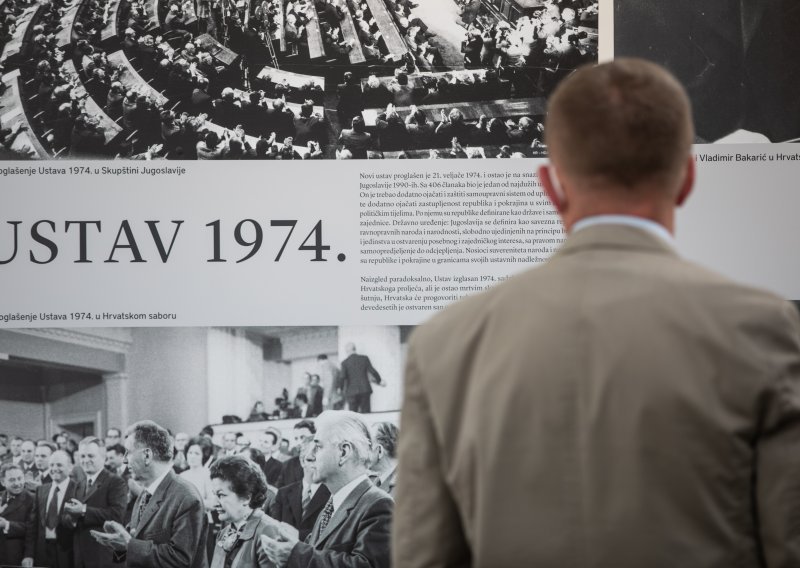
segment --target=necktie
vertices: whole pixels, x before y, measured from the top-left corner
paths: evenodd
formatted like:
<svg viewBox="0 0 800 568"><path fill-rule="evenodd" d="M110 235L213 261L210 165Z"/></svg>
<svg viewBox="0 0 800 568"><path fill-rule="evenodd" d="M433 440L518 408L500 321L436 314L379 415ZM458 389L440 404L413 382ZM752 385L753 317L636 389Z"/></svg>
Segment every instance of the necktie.
<svg viewBox="0 0 800 568"><path fill-rule="evenodd" d="M137 529L146 508L150 500L151 496L149 492L145 490L142 494L137 512L136 519L136 524L135 528Z"/></svg>
<svg viewBox="0 0 800 568"><path fill-rule="evenodd" d="M56 486L47 509L45 520L45 526L49 529L55 529L58 523L58 495L60 491L60 487Z"/></svg>
<svg viewBox="0 0 800 568"><path fill-rule="evenodd" d="M302 512L304 516L307 511L308 507L312 498L312 487L309 485L303 497L302 504Z"/></svg>
<svg viewBox="0 0 800 568"><path fill-rule="evenodd" d="M320 534L324 531L328 524L334 512L333 498L331 497L328 501L321 515L320 522Z"/></svg>

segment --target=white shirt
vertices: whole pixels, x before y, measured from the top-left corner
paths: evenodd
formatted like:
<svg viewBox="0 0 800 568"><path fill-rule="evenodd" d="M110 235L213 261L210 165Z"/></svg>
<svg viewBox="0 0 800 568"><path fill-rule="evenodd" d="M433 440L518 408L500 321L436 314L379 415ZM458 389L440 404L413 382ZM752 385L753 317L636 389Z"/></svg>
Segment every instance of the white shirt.
<svg viewBox="0 0 800 568"><path fill-rule="evenodd" d="M146 490L150 495L152 497L161 483L171 470L171 468L167 468L165 472L155 479L155 481L148 486Z"/></svg>
<svg viewBox="0 0 800 568"><path fill-rule="evenodd" d="M657 237L671 246L675 247L674 237L664 226L651 220L631 215L597 215L584 218L573 224L571 233L574 233L591 226L612 224L629 226L641 229Z"/></svg>
<svg viewBox="0 0 800 568"><path fill-rule="evenodd" d="M346 499L360 483L369 479L366 473L356 477L356 478L340 489L332 496L334 512L335 513Z"/></svg>
<svg viewBox="0 0 800 568"><path fill-rule="evenodd" d="M56 495L59 514L61 513L67 487L70 481L69 476L64 480L57 484L51 484L51 486L46 503L45 516L48 509L49 511L50 504L54 496L56 486L59 490ZM56 533L55 529L46 528L45 539L56 539Z"/></svg>

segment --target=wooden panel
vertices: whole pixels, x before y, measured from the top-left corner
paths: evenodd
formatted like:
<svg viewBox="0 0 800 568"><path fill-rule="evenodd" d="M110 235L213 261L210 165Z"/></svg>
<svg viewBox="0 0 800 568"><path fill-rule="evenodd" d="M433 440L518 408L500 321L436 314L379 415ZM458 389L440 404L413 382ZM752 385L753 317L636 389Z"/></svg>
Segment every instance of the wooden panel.
<svg viewBox="0 0 800 568"><path fill-rule="evenodd" d="M105 139L105 143L108 144L114 140L122 131L122 127L111 118L91 96L87 96L83 99L85 112L99 121L100 125L104 132ZM63 65L63 69L77 78L77 73L74 64L72 60L68 60ZM73 89L74 96L83 97L88 94L85 89L82 83L79 82Z"/></svg>
<svg viewBox="0 0 800 568"><path fill-rule="evenodd" d="M418 105L418 109L424 112L429 122L437 123L441 120L440 111L444 110L445 114L449 113L451 109L459 109L462 113L465 120L477 120L481 115L485 115L491 119L497 117L502 118L511 117L544 115L547 101L542 97L525 99L507 99L494 101L454 103L435 105ZM381 109L366 109L362 113L366 126L374 126ZM404 117L410 112L410 107L398 107L397 111Z"/></svg>
<svg viewBox="0 0 800 568"><path fill-rule="evenodd" d="M28 8L17 18L16 25L17 26L11 38L5 46L0 57L0 64L13 62L18 57L29 40L31 35L33 26L31 23L35 18L41 6L37 5Z"/></svg>
<svg viewBox="0 0 800 568"><path fill-rule="evenodd" d="M33 150L35 159L48 159L49 155L34 133L30 122L26 114L22 99L21 79L19 69L14 71L4 74L3 79L6 88L0 99L0 124L5 128L13 128L20 123L28 129L18 134L11 146L12 151L23 151L26 147Z"/></svg>
<svg viewBox="0 0 800 568"><path fill-rule="evenodd" d="M108 55L108 60L112 65L123 68L123 72L120 75L120 81L126 89L132 89L147 96L158 106L164 105L168 102L168 98L155 89L146 81L141 76L133 67L125 54L121 51L116 52Z"/></svg>
<svg viewBox="0 0 800 568"><path fill-rule="evenodd" d="M305 27L309 51L309 58L313 60L324 57L325 53L318 17L313 2L308 4L306 14L309 20Z"/></svg>
<svg viewBox="0 0 800 568"><path fill-rule="evenodd" d="M407 45L400 34L394 21L393 16L389 11L383 0L367 0L367 4L375 20L387 46L389 54L398 58L408 51Z"/></svg>
<svg viewBox="0 0 800 568"><path fill-rule="evenodd" d="M345 16L340 23L343 38L348 44L352 45L352 49L347 54L351 64L357 64L364 63L366 60L356 28L348 8L345 6L341 9Z"/></svg>

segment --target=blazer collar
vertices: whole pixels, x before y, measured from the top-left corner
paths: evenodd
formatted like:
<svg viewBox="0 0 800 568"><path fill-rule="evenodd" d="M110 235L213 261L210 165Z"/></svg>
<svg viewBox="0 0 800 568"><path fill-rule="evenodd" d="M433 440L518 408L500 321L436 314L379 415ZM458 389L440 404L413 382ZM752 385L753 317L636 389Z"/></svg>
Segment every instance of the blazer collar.
<svg viewBox="0 0 800 568"><path fill-rule="evenodd" d="M4 517L9 514L15 511L24 505L26 501L26 496L30 496L25 489L21 494L14 497L12 501L8 503L7 507L0 514L0 516ZM4 500L8 493L9 492L5 491L0 494Z"/></svg>
<svg viewBox="0 0 800 568"><path fill-rule="evenodd" d="M150 520L159 508L160 503L164 500L167 493L174 481L176 476L172 470L170 470L162 481L158 486L153 496L152 496L141 517L136 528L137 533L141 533L142 529Z"/></svg>
<svg viewBox="0 0 800 568"><path fill-rule="evenodd" d="M305 520L307 517L316 515L325 505L330 497L330 492L324 484L318 487L316 492L314 493L304 514L301 514L302 520ZM302 499L302 489L301 490L301 501ZM300 507L302 513L302 504ZM302 487L302 481L300 486Z"/></svg>
<svg viewBox="0 0 800 568"><path fill-rule="evenodd" d="M589 250L614 249L647 252L677 256L676 252L669 244L646 230L626 225L602 224L587 227L569 235L559 250L554 254L554 258L570 255L575 253Z"/></svg>
<svg viewBox="0 0 800 568"><path fill-rule="evenodd" d="M336 529L340 525L345 521L354 507L364 494L373 486L371 480L367 479L359 483L343 502L341 506L335 511L324 531L319 534L316 543L318 545L324 542Z"/></svg>
<svg viewBox="0 0 800 568"><path fill-rule="evenodd" d="M103 468L98 474L92 487L88 489L88 478L82 482L84 494L83 499L84 502L90 498L105 482L109 473Z"/></svg>
<svg viewBox="0 0 800 568"><path fill-rule="evenodd" d="M252 540L256 533L258 527L265 515L263 511L259 509L255 509L251 515L247 520L240 533L239 540Z"/></svg>

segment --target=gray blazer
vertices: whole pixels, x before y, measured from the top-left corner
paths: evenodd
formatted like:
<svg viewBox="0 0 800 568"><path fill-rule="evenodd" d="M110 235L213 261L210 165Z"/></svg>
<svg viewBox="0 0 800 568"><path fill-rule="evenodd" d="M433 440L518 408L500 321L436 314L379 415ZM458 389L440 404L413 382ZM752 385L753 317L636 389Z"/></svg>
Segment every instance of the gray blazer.
<svg viewBox="0 0 800 568"><path fill-rule="evenodd" d="M288 562L288 568L353 568L357 567L386 568L390 567L390 529L394 504L392 498L385 492L373 486L372 482L366 479L356 487L335 512L324 531L320 531L321 515L319 516L311 533L304 542L297 543L292 550Z"/></svg>
<svg viewBox="0 0 800 568"><path fill-rule="evenodd" d="M443 311L413 333L409 350L400 438L393 548L393 567L428 566L673 568L703 568L800 566L800 459L800 318L792 304L765 292L739 285L678 257L667 244L640 228L602 224L575 232L547 263Z"/></svg>
<svg viewBox="0 0 800 568"><path fill-rule="evenodd" d="M137 519L137 513L143 492L134 505L131 527L132 538L127 547L126 560L128 568L207 568L206 540L207 524L203 501L196 488L189 482L177 476L170 470L151 498L141 517Z"/></svg>
<svg viewBox="0 0 800 568"><path fill-rule="evenodd" d="M235 554L230 568L274 568L274 564L270 562L260 545L260 536L265 535L275 539L280 536L274 525L274 521L270 523L266 514L261 510L255 510L250 518L246 521L239 538L243 543ZM211 568L224 568L226 553L217 542L211 564Z"/></svg>

